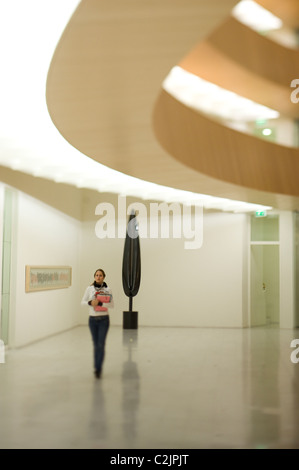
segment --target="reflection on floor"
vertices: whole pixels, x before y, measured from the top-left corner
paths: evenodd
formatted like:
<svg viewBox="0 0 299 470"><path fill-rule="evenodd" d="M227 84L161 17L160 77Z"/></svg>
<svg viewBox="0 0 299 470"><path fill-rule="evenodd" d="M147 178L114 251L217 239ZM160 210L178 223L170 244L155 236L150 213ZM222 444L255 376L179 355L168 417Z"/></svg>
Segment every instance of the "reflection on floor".
<svg viewBox="0 0 299 470"><path fill-rule="evenodd" d="M120 327L111 327L108 335L104 373L101 380L94 379L92 367L92 346L88 327L82 326L23 348L7 351L4 364L0 362L0 448L83 448L130 449L299 448L299 363L291 361L291 341L299 337L299 330L286 330L275 328L233 329L167 328L140 327L136 330L124 330Z"/></svg>

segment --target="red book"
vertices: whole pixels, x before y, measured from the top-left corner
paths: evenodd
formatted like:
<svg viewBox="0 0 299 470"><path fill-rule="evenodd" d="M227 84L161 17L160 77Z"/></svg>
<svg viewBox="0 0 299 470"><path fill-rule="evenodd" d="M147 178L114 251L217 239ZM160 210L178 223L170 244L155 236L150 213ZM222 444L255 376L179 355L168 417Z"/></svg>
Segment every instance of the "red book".
<svg viewBox="0 0 299 470"><path fill-rule="evenodd" d="M110 294L98 293L97 292L96 297L97 300L102 302L103 303L109 303L111 302L111 298L112 296ZM107 311L107 308L102 306L99 306L99 305L95 307L95 311Z"/></svg>

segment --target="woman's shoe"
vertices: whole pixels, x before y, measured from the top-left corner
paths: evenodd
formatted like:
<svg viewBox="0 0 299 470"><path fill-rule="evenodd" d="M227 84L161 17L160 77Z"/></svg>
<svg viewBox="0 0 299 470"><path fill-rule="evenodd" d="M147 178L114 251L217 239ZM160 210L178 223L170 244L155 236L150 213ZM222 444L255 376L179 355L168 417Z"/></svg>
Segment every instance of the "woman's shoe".
<svg viewBox="0 0 299 470"><path fill-rule="evenodd" d="M95 377L99 379L101 376L101 371L96 370L95 373Z"/></svg>

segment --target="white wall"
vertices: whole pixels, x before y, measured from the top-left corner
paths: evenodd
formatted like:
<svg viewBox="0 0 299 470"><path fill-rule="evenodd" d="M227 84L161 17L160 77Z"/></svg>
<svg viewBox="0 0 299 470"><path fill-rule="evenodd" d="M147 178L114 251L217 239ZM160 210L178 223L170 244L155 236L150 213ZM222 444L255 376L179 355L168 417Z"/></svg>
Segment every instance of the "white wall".
<svg viewBox="0 0 299 470"><path fill-rule="evenodd" d="M279 211L280 221L279 229L280 233L280 328L293 328L295 325L295 261L294 263L295 255L294 226L294 218L292 212L288 211Z"/></svg>
<svg viewBox="0 0 299 470"><path fill-rule="evenodd" d="M82 205L82 220L66 214L16 189L16 202L14 218L11 288L16 294L11 296L10 315L10 346L17 347L82 324L87 324L88 311L79 305L85 289L93 280L93 272L101 266L107 273L107 281L114 293L115 309L111 313L111 324L122 325L122 311L128 310L129 302L122 289L122 263L124 238L99 239L94 231L100 216L95 214L96 205L106 200L117 206L117 197L91 192L79 192L74 204ZM133 300L133 308L139 312L139 325L152 326L244 327L248 326L248 219L247 215L215 212L205 212L203 220L203 243L200 249L188 250L184 248L184 239L141 238L141 253L142 275L139 293ZM294 319L294 283L292 213L282 212L280 216L280 230L281 248L280 252L281 286L280 324L281 328L292 328ZM29 293L25 293L25 265L72 265L73 280L70 288ZM0 196L4 186L0 183Z"/></svg>
<svg viewBox="0 0 299 470"><path fill-rule="evenodd" d="M10 322L10 346L17 347L70 328L78 324L80 312L80 256L81 222L23 193L17 191L17 204L13 229L13 246L11 291L15 290L15 296L11 295ZM25 293L25 265L65 265L72 266L72 286L64 289Z"/></svg>
<svg viewBox="0 0 299 470"><path fill-rule="evenodd" d="M107 200L116 205L118 197L92 193L90 198L83 194L82 205L82 221L70 216L17 190L17 194L13 229L12 288L16 294L11 298L10 315L10 346L21 346L80 324L87 324L88 311L79 305L85 289L93 280L93 273L98 268L103 268L107 274L107 281L114 293L115 309L111 313L111 324L122 325L122 312L129 309L129 301L122 289L122 263L124 238L98 238L95 229L99 216L95 214L96 204ZM141 253L142 275L139 293L133 300L133 308L139 312L139 326L247 327L248 323L248 219L247 215L215 212L205 212L203 219L203 243L200 249L188 250L184 248L184 239L141 238ZM281 287L282 300L280 326L288 328L293 326L293 272L292 213L281 213L281 272L283 283ZM73 280L70 288L29 293L25 293L25 265L72 265Z"/></svg>
<svg viewBox="0 0 299 470"><path fill-rule="evenodd" d="M122 325L122 312L128 309L129 302L122 289L122 262L124 238L98 239L95 228L99 215L95 215L95 206L101 201L105 201L105 195L95 194L83 204L83 220L74 218L17 190L17 199L13 232L12 287L16 293L11 299L10 316L10 346L21 346L80 324L87 324L88 312L80 304L85 288L93 281L93 272L101 266L107 273L107 281L114 293L115 309L111 313L111 324ZM248 327L248 311L247 307L248 283L247 257L248 253L248 217L244 215L215 212L205 212L203 222L203 243L200 249L188 250L184 248L184 239L141 238L142 277L140 291L133 301L133 308L139 312L139 325L162 326L235 327ZM292 213L280 213L281 249L280 258L282 274L281 283L280 327L293 328L294 306ZM72 265L73 280L71 288L30 293L25 293L25 265ZM117 198L110 195L110 201L117 205Z"/></svg>
<svg viewBox="0 0 299 470"><path fill-rule="evenodd" d="M248 318L247 305L243 297L247 295L247 271L244 267L244 259L248 251L247 216L240 214L218 213L204 213L203 232L203 246L198 250L184 250L184 239L141 239L141 253L142 275L140 290L133 300L133 309L139 311L139 325L162 326L243 327L244 321ZM128 298L124 295L122 287L122 262L124 239L98 239L95 232L95 226L100 217L93 213L97 202L89 200L89 215L83 223L82 242L82 277L81 294L83 294L85 287L93 281L93 273L98 268L103 268L107 275L107 282L113 290L115 305L114 312L110 311L112 324L122 325L122 312L129 309ZM81 322L85 324L87 320L87 310L82 308Z"/></svg>
<svg viewBox="0 0 299 470"><path fill-rule="evenodd" d="M1 324L1 314L2 288L2 256L3 236L3 225L4 205L4 187L5 186L0 183L0 340L2 339Z"/></svg>

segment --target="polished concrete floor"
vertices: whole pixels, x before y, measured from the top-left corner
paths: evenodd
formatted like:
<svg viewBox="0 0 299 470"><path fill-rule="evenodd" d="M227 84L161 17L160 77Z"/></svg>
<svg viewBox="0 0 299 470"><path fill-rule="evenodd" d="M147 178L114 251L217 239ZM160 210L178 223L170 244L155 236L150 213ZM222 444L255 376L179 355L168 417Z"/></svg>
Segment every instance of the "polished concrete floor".
<svg viewBox="0 0 299 470"><path fill-rule="evenodd" d="M299 337L299 330L285 330L277 328L233 329L169 328L140 327L136 330L124 330L120 327L111 327L108 334L104 372L100 381L94 378L92 368L92 346L88 327L82 326L19 349L6 351L4 364L0 364L0 448L89 449L282 449L299 448L299 363L292 363L290 342Z"/></svg>

